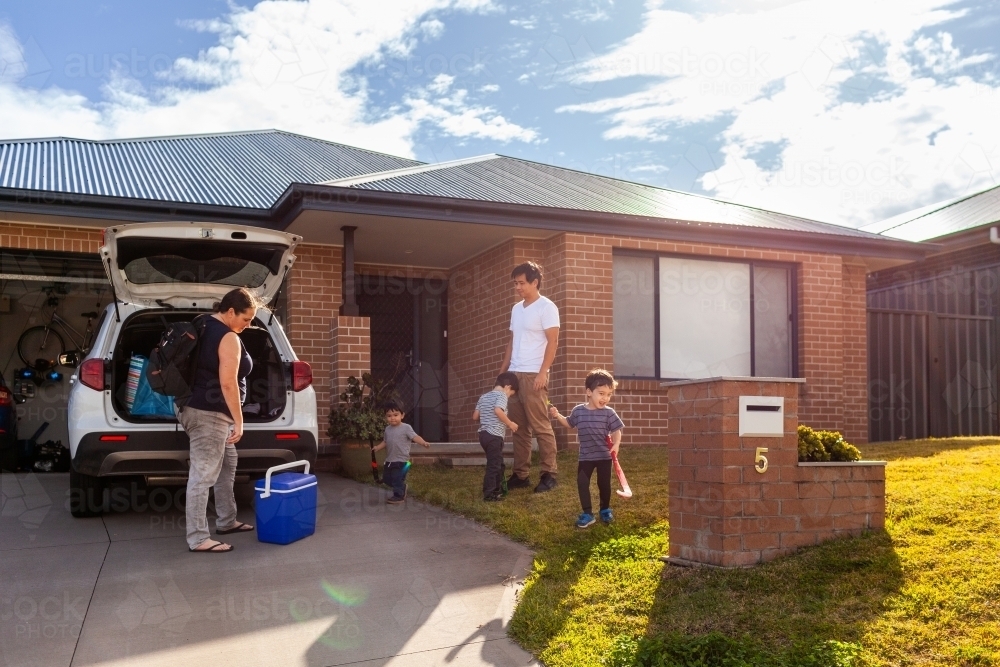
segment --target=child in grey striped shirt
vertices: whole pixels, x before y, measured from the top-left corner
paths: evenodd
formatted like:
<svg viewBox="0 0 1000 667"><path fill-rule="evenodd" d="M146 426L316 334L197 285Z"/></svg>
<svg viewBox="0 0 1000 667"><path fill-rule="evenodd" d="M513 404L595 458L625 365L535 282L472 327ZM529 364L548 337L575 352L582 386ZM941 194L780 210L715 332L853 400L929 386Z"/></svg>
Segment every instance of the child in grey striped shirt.
<svg viewBox="0 0 1000 667"><path fill-rule="evenodd" d="M600 520L606 524L611 523L613 515L610 505L611 490L612 450L617 455L624 425L617 413L608 404L617 385L611 373L603 369L595 369L588 374L585 383L587 403L575 406L568 418L562 415L555 406L549 405L550 417L558 421L563 427L577 429L580 446L577 479L579 496L583 510L575 525L580 528L587 528L595 523L591 501L590 487L592 475L596 469L600 500Z"/></svg>
<svg viewBox="0 0 1000 667"><path fill-rule="evenodd" d="M478 434L480 443L486 454L487 461L483 484L483 501L497 501L502 499L506 492L503 452L504 437L508 426L515 433L519 426L507 417L507 403L510 396L517 392L519 383L516 375L511 372L503 372L498 377L493 390L481 396L477 403L472 419L481 422Z"/></svg>

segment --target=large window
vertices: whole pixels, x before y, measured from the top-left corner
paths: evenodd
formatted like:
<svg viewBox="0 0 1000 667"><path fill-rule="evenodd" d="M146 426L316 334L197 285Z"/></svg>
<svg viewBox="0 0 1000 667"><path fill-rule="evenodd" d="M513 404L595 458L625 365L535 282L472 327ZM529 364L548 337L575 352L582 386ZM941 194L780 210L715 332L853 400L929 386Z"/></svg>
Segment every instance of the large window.
<svg viewBox="0 0 1000 667"><path fill-rule="evenodd" d="M710 260L688 257L617 253L614 257L614 355L616 375L626 377L647 377L667 379L688 379L724 376L790 377L795 375L794 270L790 267L776 264Z"/></svg>

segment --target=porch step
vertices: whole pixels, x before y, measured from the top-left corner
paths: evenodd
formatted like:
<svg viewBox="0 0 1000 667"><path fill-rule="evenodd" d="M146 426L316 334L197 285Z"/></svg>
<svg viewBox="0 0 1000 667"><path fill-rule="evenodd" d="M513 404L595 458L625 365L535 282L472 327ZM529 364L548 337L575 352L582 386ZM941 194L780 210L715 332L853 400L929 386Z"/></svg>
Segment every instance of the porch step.
<svg viewBox="0 0 1000 667"><path fill-rule="evenodd" d="M439 459L439 463L446 467L472 467L474 466L485 467L487 462L486 457L470 457L443 457ZM505 457L504 462L507 467L513 467L513 457Z"/></svg>
<svg viewBox="0 0 1000 667"><path fill-rule="evenodd" d="M485 466L486 461L482 447L478 442L451 442L447 443L431 443L428 449L418 446L411 447L411 460L414 465L429 465L436 464L451 467L478 466ZM512 465L513 443L505 443L503 451L507 465Z"/></svg>
<svg viewBox="0 0 1000 667"><path fill-rule="evenodd" d="M418 445L413 445L410 451L412 465L443 465L449 467L485 466L486 461L482 447L478 442L449 442L447 443L430 443L430 447L426 449ZM319 450L320 456L339 460L340 445L320 445ZM504 444L503 452L505 463L508 467L513 465L513 444L508 442ZM533 439L533 450L537 450L537 442Z"/></svg>

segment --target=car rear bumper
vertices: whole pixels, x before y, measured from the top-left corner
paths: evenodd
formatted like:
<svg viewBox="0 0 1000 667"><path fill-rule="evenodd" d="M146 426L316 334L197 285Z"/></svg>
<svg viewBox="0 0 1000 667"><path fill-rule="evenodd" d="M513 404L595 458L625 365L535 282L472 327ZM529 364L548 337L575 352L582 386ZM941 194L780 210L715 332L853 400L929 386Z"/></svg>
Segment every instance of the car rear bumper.
<svg viewBox="0 0 1000 667"><path fill-rule="evenodd" d="M73 468L83 474L98 476L148 475L186 476L189 465L189 440L183 431L128 432L116 431L112 433L89 433L82 437L73 460ZM269 467L305 459L314 465L317 454L317 444L312 432L288 430L274 431L254 430L245 432L236 447L239 458L237 473L264 473ZM128 436L126 441L101 441L102 436L124 436Z"/></svg>

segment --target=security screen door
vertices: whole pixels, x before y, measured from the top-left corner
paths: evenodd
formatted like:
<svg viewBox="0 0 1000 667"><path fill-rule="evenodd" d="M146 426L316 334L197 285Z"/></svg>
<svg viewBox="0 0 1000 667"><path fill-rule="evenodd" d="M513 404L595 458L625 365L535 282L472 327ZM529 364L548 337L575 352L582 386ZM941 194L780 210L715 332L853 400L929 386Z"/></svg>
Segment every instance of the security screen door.
<svg viewBox="0 0 1000 667"><path fill-rule="evenodd" d="M376 275L361 275L356 278L357 301L361 316L370 318L372 375L377 378L395 381L398 397L405 411L404 421L412 425L415 431L430 442L445 442L448 438L447 375L447 284L445 280Z"/></svg>

